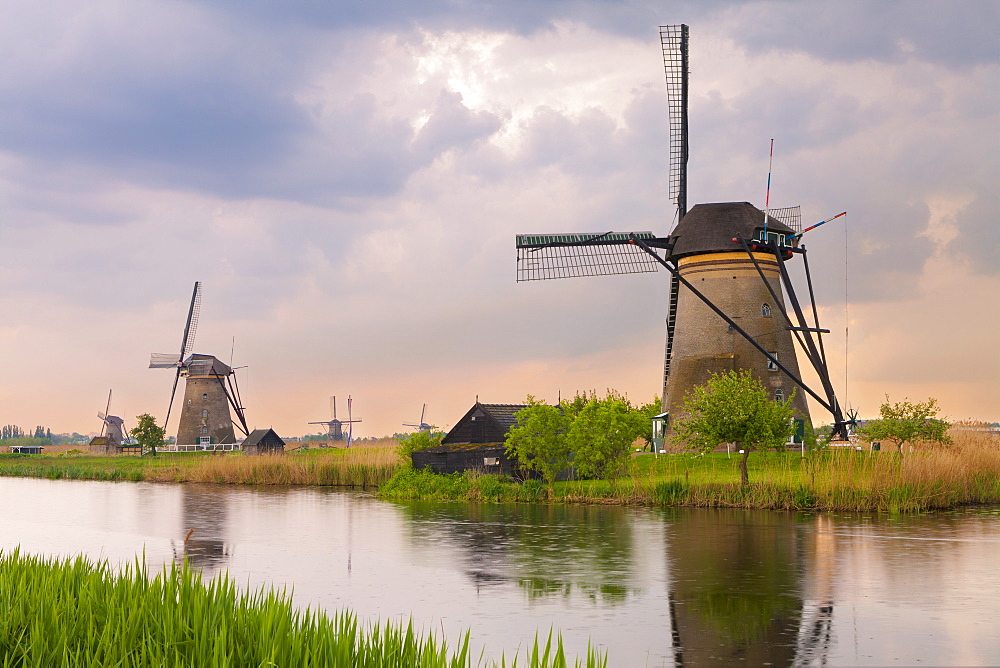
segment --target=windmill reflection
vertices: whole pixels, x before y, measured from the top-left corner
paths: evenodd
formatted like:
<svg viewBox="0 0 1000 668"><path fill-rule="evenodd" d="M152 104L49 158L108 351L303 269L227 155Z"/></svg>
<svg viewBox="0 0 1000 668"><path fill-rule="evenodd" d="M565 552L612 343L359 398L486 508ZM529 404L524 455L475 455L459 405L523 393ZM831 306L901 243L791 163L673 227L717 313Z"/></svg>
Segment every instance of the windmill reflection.
<svg viewBox="0 0 1000 668"><path fill-rule="evenodd" d="M799 579L800 575L794 516L789 514L752 512L722 509L703 513L675 512L669 532L668 557L671 575L672 631L676 663L692 665L727 665L737 661L750 665L791 665L796 657L796 637L802 605Z"/></svg>
<svg viewBox="0 0 1000 668"><path fill-rule="evenodd" d="M228 565L232 555L231 547L225 543L227 516L226 496L211 486L195 484L180 484L182 501L181 524L185 535L184 539L173 542L175 561L186 558L190 565L207 573L218 572Z"/></svg>
<svg viewBox="0 0 1000 668"><path fill-rule="evenodd" d="M826 515L818 515L815 519L812 532L803 543L805 573L803 609L797 640L796 665L826 665L832 642L832 624L834 607L835 549L834 521Z"/></svg>

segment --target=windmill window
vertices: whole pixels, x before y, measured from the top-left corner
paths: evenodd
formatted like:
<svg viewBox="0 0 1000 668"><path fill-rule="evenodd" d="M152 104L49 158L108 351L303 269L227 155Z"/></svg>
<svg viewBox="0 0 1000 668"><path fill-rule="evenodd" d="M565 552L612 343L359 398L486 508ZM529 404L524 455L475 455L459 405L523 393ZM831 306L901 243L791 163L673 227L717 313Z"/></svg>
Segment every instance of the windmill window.
<svg viewBox="0 0 1000 668"><path fill-rule="evenodd" d="M786 234L774 232L769 231L765 233L764 229L759 229L755 231L754 240L767 243L774 241L780 246L785 245Z"/></svg>
<svg viewBox="0 0 1000 668"><path fill-rule="evenodd" d="M784 394L782 389L780 388L779 388L775 390L775 401L783 401L784 399Z"/></svg>
<svg viewBox="0 0 1000 668"><path fill-rule="evenodd" d="M204 401L208 399L208 397L207 393L203 393L202 397Z"/></svg>
<svg viewBox="0 0 1000 668"><path fill-rule="evenodd" d="M763 317L771 317L771 309L768 303L764 303L761 308L761 312Z"/></svg>
<svg viewBox="0 0 1000 668"><path fill-rule="evenodd" d="M201 430L202 434L207 434L208 432L208 427L206 426L202 426Z"/></svg>
<svg viewBox="0 0 1000 668"><path fill-rule="evenodd" d="M207 419L208 413L207 409L203 409L202 413L202 417Z"/></svg>
<svg viewBox="0 0 1000 668"><path fill-rule="evenodd" d="M770 354L773 359L769 358L767 360L767 369L771 371L777 371L778 367L775 361L778 356L778 352L770 352Z"/></svg>

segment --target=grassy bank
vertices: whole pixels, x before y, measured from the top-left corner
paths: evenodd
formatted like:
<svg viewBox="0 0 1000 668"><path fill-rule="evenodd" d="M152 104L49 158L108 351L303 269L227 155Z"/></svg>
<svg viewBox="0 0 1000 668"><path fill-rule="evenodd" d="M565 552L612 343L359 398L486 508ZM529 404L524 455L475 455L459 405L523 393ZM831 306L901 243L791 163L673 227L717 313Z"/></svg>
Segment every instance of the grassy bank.
<svg viewBox="0 0 1000 668"><path fill-rule="evenodd" d="M374 488L391 478L401 463L394 447L354 447L349 449L315 449L291 452L283 456L246 456L240 453L161 453L154 457L121 456L109 457L86 455L30 455L0 454L0 476L21 476L57 479L116 480L166 482L204 482L237 484L317 485Z"/></svg>
<svg viewBox="0 0 1000 668"><path fill-rule="evenodd" d="M706 455L644 455L633 458L626 475L610 480L556 482L552 489L535 479L521 484L492 475L460 474L439 477L424 471L402 470L379 489L382 497L400 499L461 499L491 501L536 501L658 506L729 507L790 510L803 509L905 512L947 508L970 504L1000 504L1000 439L995 435L955 430L951 447L920 448L900 458L893 452L826 451L808 454L804 459L797 452L755 453L750 457L750 485L739 485L738 457L716 452Z"/></svg>
<svg viewBox="0 0 1000 668"><path fill-rule="evenodd" d="M452 649L432 635L416 632L411 624L360 624L352 613L344 611L329 616L320 611L294 609L288 595L268 589L242 593L225 574L204 584L199 573L185 565L172 565L153 578L139 561L115 574L106 562L93 563L84 558L60 560L22 556L17 551L0 556L0 651L4 665L27 666L88 665L117 666L445 666L498 665L475 660L469 654L469 633ZM550 641L525 650L526 666L568 666L558 637L554 643ZM592 650L587 658L574 665L605 666L607 659Z"/></svg>

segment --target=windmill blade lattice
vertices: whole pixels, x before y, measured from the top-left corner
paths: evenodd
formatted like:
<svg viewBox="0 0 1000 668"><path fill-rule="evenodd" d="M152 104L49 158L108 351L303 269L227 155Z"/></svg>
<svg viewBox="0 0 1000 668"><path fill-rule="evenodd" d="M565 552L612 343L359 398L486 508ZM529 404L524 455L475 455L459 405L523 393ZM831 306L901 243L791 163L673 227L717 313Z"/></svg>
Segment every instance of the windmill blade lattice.
<svg viewBox="0 0 1000 668"><path fill-rule="evenodd" d="M655 238L651 231L630 233L609 232L601 234L592 233L546 234L525 234L516 236L518 282L587 276L615 275L654 272L658 270L658 263L641 249L632 244L630 240L631 235L651 241Z"/></svg>
<svg viewBox="0 0 1000 668"><path fill-rule="evenodd" d="M776 208L767 209L767 215L772 218L786 225L797 232L802 232L802 227L800 206L792 206L794 207Z"/></svg>
<svg viewBox="0 0 1000 668"><path fill-rule="evenodd" d="M669 198L677 203L678 221L687 213L687 167L689 151L688 146L688 78L689 73L688 52L689 29L687 25L660 26L661 45L667 84L670 142Z"/></svg>

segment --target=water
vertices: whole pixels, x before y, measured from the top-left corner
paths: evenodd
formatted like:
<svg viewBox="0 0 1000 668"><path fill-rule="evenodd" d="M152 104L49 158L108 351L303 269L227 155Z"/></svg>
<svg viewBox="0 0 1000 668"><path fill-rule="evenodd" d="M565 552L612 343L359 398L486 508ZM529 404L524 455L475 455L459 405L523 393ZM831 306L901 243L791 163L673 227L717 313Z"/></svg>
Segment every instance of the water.
<svg viewBox="0 0 1000 668"><path fill-rule="evenodd" d="M609 652L611 666L818 664L841 665L977 665L1000 663L1000 570L995 557L1000 549L1000 508L897 517L720 510L383 502L366 495L313 488L269 488L62 481L1 478L0 548L52 555L84 554L118 563L142 556L154 567L184 556L210 574L227 571L241 584L287 587L298 603L336 610L347 606L366 619L414 620L418 627L444 633L451 639L471 628L473 646L493 657L531 643L536 631L560 630L571 654L584 654L588 640Z"/></svg>

